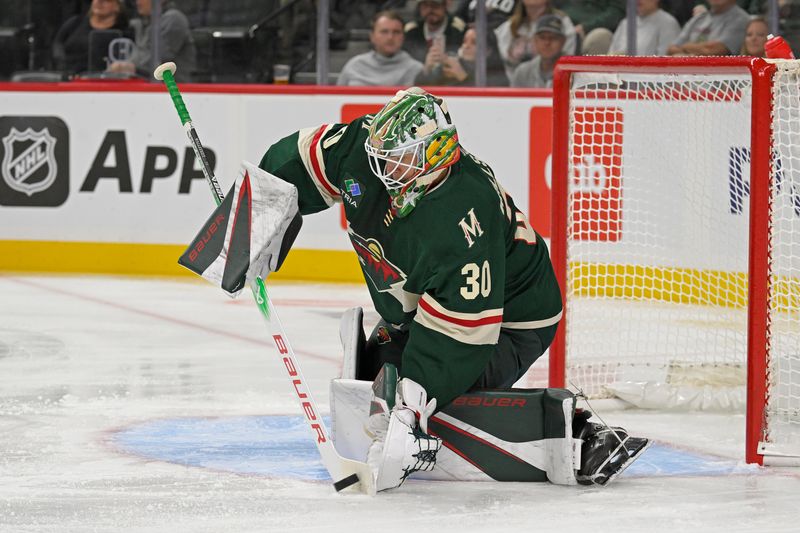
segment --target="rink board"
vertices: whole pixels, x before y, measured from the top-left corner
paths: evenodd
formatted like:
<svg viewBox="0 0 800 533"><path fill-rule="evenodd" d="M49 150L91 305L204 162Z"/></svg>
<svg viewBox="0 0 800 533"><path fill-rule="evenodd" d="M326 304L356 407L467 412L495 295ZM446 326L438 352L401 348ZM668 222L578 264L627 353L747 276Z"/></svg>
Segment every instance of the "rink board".
<svg viewBox="0 0 800 533"><path fill-rule="evenodd" d="M0 271L97 272L182 275L183 271L174 262L214 207L209 192L167 93L158 83L75 83L65 84L0 84L0 152ZM297 87L196 85L183 87L185 101L224 192L230 188L242 159L258 163L268 145L300 128L352 120L356 116L379 109L395 89L379 88L364 89ZM490 162L519 205L530 208L529 161L530 146L549 146L551 91L498 90L484 91L443 89L467 149ZM282 273L285 278L351 281L362 279L355 258L337 253L350 250L340 205L304 219L304 227ZM21 139L26 130L43 137L33 141ZM50 176L52 183L38 191ZM533 116L533 109L547 112Z"/></svg>
<svg viewBox="0 0 800 533"><path fill-rule="evenodd" d="M74 83L54 84L0 84L0 271L21 271L156 274L185 275L174 262L212 210L213 202L168 96L158 83ZM259 161L267 146L297 129L325 123L344 122L378 108L395 89L201 85L184 86L184 98L224 191L228 190L242 160ZM534 228L547 239L550 232L550 160L552 137L551 91L547 90L489 89L451 89L436 91L446 98L465 148L490 164L504 187L528 216ZM358 282L361 276L347 238L340 205L304 219L304 227L279 278ZM747 208L731 209L732 200L747 203L739 182L749 183L748 165L732 177L731 155L749 151L747 128L736 127L748 118L725 101L696 104L720 107L718 131L726 133L714 146L708 179L696 194L709 198L709 208L720 212L711 216L745 232ZM624 100L591 104L621 117L614 134L625 132L622 159L653 152L646 135L651 121L634 120ZM608 154L598 153L599 158L576 163L576 176L585 194L602 195L613 183ZM628 208L640 200L622 185L619 237L615 242L587 241L581 245L601 250L612 246L623 255L633 214ZM692 169L667 143L656 148L670 160L650 182L666 188ZM689 271L742 271L739 265L703 263L703 256L674 257L672 266ZM671 229L698 227L703 217L684 209L686 220ZM674 205L652 205L657 219L669 220L674 214ZM787 225L795 222L800 213L787 207ZM678 113L668 121L681 123Z"/></svg>

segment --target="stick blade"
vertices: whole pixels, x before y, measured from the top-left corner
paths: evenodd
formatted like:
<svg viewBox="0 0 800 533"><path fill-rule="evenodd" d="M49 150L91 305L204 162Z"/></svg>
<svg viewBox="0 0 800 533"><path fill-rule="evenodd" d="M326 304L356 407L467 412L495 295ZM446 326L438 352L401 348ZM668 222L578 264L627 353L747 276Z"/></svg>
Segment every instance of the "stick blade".
<svg viewBox="0 0 800 533"><path fill-rule="evenodd" d="M375 481L373 477L372 471L368 464L343 458L339 458L338 468L334 468L331 472L333 478L338 480L334 482L334 487L338 493L350 487L354 487L363 493L372 496L376 495L376 490Z"/></svg>

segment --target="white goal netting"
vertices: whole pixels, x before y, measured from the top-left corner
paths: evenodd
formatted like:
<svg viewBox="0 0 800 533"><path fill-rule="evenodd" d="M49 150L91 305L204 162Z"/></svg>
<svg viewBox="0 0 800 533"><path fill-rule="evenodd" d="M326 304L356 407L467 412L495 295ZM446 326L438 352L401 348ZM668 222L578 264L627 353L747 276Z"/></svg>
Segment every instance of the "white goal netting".
<svg viewBox="0 0 800 533"><path fill-rule="evenodd" d="M737 74L661 74L573 73L569 109L569 185L567 219L566 348L567 381L592 397L620 397L645 408L745 409L748 350L748 249L750 230L750 185L752 78L747 71ZM768 389L766 442L800 450L800 109L797 62L786 62L775 76L769 265L771 283L768 322Z"/></svg>
<svg viewBox="0 0 800 533"><path fill-rule="evenodd" d="M800 448L800 67L795 61L778 64L773 87L773 183L771 189L769 236L771 253L768 263L770 267L769 330L767 377L766 431L762 439L761 451L765 453L796 454Z"/></svg>

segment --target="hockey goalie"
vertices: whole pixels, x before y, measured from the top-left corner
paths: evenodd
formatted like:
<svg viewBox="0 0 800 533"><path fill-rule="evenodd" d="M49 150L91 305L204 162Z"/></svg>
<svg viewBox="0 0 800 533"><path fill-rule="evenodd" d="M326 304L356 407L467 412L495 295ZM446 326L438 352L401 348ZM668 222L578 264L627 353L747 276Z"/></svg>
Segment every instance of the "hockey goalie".
<svg viewBox="0 0 800 533"><path fill-rule="evenodd" d="M347 124L330 124L297 131L270 146L257 167L246 163L235 185L180 261L234 295L252 275L265 277L280 266L299 230L302 217L342 203L349 233L380 321L368 337L363 330L361 309L352 309L343 316L341 330L344 353L343 378L333 381L331 399L334 438L339 453L369 464L377 491L399 487L410 475L438 479L548 481L559 484L607 484L643 452L649 440L629 436L625 430L593 422L588 411L576 410L576 396L564 389L511 389L551 344L562 314L561 296L545 243L497 180L491 168L463 148L444 100L417 88L399 91L377 114L363 116ZM233 227L220 227L229 219Z"/></svg>

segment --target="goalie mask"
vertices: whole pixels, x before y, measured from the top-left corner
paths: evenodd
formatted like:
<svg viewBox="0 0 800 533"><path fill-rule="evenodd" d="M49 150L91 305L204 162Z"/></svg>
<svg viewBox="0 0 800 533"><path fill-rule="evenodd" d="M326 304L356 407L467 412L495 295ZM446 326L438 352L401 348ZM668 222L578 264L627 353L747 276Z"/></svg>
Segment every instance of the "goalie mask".
<svg viewBox="0 0 800 533"><path fill-rule="evenodd" d="M365 147L372 171L384 184L392 199L392 207L396 216L402 217L410 213L431 184L448 167L458 161L460 154L457 132L443 101L416 86L399 92L375 115L370 127Z"/></svg>

